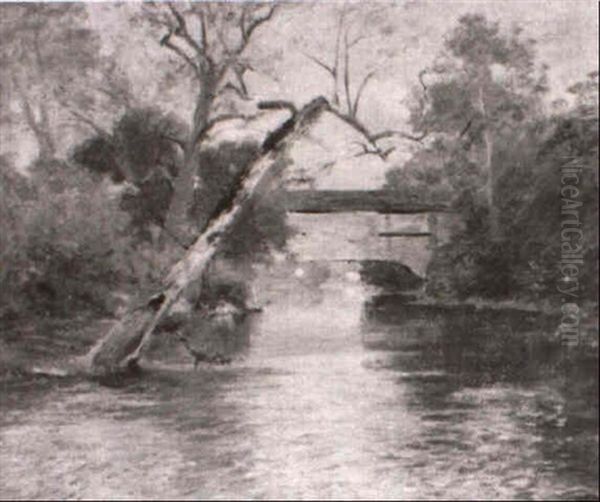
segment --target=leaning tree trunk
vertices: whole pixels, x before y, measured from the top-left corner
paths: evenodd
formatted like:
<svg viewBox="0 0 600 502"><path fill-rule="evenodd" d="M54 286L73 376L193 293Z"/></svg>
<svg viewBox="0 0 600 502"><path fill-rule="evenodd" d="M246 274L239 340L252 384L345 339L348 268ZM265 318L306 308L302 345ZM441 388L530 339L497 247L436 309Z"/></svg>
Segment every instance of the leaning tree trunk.
<svg viewBox="0 0 600 502"><path fill-rule="evenodd" d="M174 265L163 281L160 291L151 295L141 296L136 306L128 310L112 328L92 349L85 358L85 364L92 373L99 374L114 373L125 369L140 358L141 352L157 325L190 284L198 280L206 269L226 235L255 195L275 177L284 165L285 151L293 138L302 134L305 127L316 119L324 109L328 109L327 101L323 98L318 98L312 101L268 137L263 146L263 155L245 171L236 190L221 212L211 219L202 233L188 250L183 258Z"/></svg>

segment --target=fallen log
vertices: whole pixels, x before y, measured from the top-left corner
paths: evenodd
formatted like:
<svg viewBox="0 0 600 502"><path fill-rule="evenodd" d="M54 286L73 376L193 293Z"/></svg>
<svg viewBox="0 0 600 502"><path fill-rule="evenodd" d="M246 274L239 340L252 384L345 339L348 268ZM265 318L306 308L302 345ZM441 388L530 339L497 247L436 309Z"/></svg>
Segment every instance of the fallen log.
<svg viewBox="0 0 600 502"><path fill-rule="evenodd" d="M295 114L278 129L271 133L263 145L262 155L242 173L240 180L227 201L221 205L221 211L211 218L204 230L186 252L183 258L173 266L162 282L161 289L153 294L141 295L134 307L123 314L120 319L83 359L83 363L91 373L97 375L117 373L136 367L143 349L157 325L165 316L189 285L199 280L211 260L217 252L226 235L252 200L260 194L261 190L266 189L286 165L286 151L293 139L304 134L306 127L316 120L329 106L326 100L321 97L310 102Z"/></svg>

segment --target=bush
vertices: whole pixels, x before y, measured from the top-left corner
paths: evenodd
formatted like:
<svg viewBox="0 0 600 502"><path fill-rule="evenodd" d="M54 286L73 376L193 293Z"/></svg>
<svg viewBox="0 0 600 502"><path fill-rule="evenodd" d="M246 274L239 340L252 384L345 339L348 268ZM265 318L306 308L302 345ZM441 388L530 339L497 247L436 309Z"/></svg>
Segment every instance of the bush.
<svg viewBox="0 0 600 502"><path fill-rule="evenodd" d="M3 242L3 283L9 286L2 288L2 309L20 313L31 312L52 315L67 315L83 309L92 309L105 313L110 292L133 275L129 262L132 258L126 228L129 217L118 208L118 199L110 194L109 187L67 163L53 161L37 163L31 167L31 182L35 195L28 200L15 194L14 183L2 184L9 203L8 209L3 203L2 235L8 235L7 242Z"/></svg>
<svg viewBox="0 0 600 502"><path fill-rule="evenodd" d="M548 300L557 302L561 296L556 293L561 255L561 231L565 219L576 219L583 238L580 242L586 271L578 279L578 297L597 304L598 278L598 228L597 224L598 204L598 151L597 146L598 120L568 115L555 118L535 127L520 138L503 142L495 158L499 175L497 180L495 198L501 218L499 240L491 240L487 226L487 206L468 191L454 202L454 208L462 214L466 224L466 230L453 238L449 244L436 250L428 272L430 283L427 289L434 295L477 296L495 298L517 297L530 301ZM568 217L560 213L564 203L561 193L561 167L568 158L576 158L583 167L579 173L577 204L577 213Z"/></svg>
<svg viewBox="0 0 600 502"><path fill-rule="evenodd" d="M115 184L123 184L126 188L122 194L121 208L130 215L129 223L132 231L138 240L152 242L152 226L163 226L173 193L172 180L177 174L179 169L179 148L171 138L181 137L185 132L185 128L175 119L153 108L134 108L129 110L114 123L111 134L94 136L74 147L71 156L72 161L97 176L110 178Z"/></svg>

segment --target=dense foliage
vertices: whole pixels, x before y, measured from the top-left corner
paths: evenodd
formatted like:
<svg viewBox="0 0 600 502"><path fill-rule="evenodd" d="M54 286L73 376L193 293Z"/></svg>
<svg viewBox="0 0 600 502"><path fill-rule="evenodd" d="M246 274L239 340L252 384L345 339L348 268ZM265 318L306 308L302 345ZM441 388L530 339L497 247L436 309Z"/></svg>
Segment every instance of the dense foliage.
<svg viewBox="0 0 600 502"><path fill-rule="evenodd" d="M532 41L522 39L520 29L504 34L499 26L478 15L462 17L446 41L446 51L435 67L423 71L431 80L426 94L415 94L411 121L416 132L427 133L427 138L406 164L388 172L388 186L404 197L445 202L462 215L465 227L449 243L436 249L428 274L428 292L436 297L479 297L559 301L557 286L560 280L561 234L567 215L560 212L565 204L561 168L571 161L583 166L573 195L582 232L581 248L584 259L579 296L597 302L598 234L597 225L598 203L598 72L593 72L568 90L572 97L572 104L560 103L550 110L541 103L546 87L545 66L536 67Z"/></svg>
<svg viewBox="0 0 600 502"><path fill-rule="evenodd" d="M39 161L32 168L32 175L28 178L16 174L4 163L2 173L2 214L0 218L2 229L2 315L12 315L35 312L44 315L72 315L81 309L92 309L100 313L108 313L114 305L112 295L120 284L135 280L137 274L131 264L133 257L124 228L128 217L120 211L117 200L111 195L106 184L102 184L70 164L58 161L48 162Z"/></svg>
<svg viewBox="0 0 600 502"><path fill-rule="evenodd" d="M154 109L132 109L116 121L110 134L98 134L74 146L70 161L40 160L31 166L29 176L19 175L4 158L2 169L2 224L3 274L2 303L4 314L35 311L42 314L67 315L83 309L110 315L119 304L118 295L155 286L162 274L184 251L184 243L177 241L164 229L165 217L173 196L172 180L178 175L180 155L174 142L166 138L180 134L183 126ZM198 174L205 181L198 186L190 216L200 230L230 196L241 174L259 155L258 145L251 143L226 143L202 151L198 157ZM276 190L259 199L241 218L226 240L220 256L238 261L266 257L270 250L283 248L288 231L285 222L285 213Z"/></svg>

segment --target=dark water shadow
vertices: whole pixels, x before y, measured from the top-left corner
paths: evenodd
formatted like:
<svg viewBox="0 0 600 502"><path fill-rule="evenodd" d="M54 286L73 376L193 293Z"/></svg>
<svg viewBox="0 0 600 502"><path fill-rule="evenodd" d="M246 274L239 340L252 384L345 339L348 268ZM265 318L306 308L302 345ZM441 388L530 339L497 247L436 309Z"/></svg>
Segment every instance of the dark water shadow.
<svg viewBox="0 0 600 502"><path fill-rule="evenodd" d="M375 299L365 307L363 346L379 356L367 366L374 371L386 371L397 375L396 380L402 387L408 406L419 413L428 431L405 447L428 453L433 458L448 447L469 453L479 441L487 442L490 449L504 440L504 451L521 451L523 469L532 473L514 482L524 484L518 498L537 498L544 482L557 484L552 497L564 499L598 499L598 357L573 358L548 336L556 326L556 320L539 314L514 310L500 311L404 305L389 297ZM476 440L466 432L468 423L479 423L483 412L489 416L479 426L491 429ZM496 432L493 423L501 418L503 422ZM510 434L505 431L511 423Z"/></svg>

